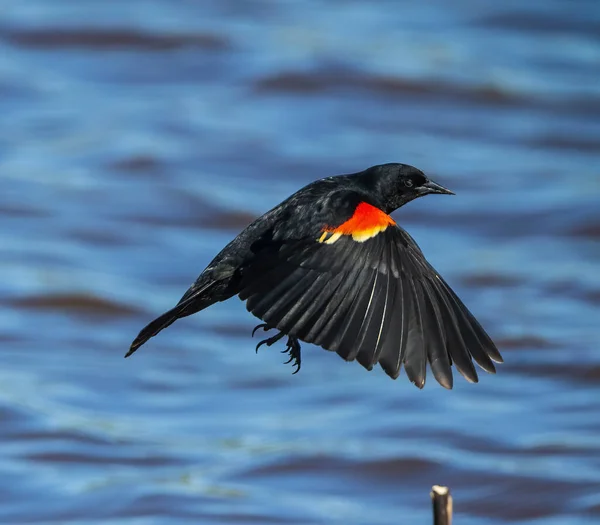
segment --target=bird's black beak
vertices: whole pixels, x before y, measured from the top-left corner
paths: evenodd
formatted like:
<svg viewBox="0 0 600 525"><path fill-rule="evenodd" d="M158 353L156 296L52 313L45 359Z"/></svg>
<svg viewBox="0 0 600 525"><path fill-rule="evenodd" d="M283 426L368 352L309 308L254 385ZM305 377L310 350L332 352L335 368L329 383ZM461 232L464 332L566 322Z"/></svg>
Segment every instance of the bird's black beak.
<svg viewBox="0 0 600 525"><path fill-rule="evenodd" d="M453 192L434 182L429 180L429 181L422 185L423 193L432 194L440 194L455 195Z"/></svg>

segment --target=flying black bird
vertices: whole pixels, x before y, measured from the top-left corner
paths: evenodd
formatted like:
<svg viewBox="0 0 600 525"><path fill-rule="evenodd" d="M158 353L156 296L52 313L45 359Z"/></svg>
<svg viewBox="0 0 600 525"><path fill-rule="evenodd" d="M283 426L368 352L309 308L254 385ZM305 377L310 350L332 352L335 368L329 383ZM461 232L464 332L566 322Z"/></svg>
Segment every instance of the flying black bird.
<svg viewBox="0 0 600 525"><path fill-rule="evenodd" d="M254 329L277 329L279 334L259 342L270 346L287 335L287 352L299 371L301 361L300 340L338 353L346 361L356 360L370 371L377 362L394 379L398 377L402 364L410 381L421 389L425 384L427 360L437 381L446 388L453 388L452 363L469 382L478 382L473 360L487 372L495 373L494 363L503 361L492 340L450 287L428 262L412 237L395 223L389 214L413 199L429 194L454 194L427 178L421 171L409 165L390 163L369 168L359 173L329 177L311 183L253 222L220 252L185 293L177 305L147 325L134 340L126 357L173 322L236 295L246 302L247 310L265 322Z"/></svg>

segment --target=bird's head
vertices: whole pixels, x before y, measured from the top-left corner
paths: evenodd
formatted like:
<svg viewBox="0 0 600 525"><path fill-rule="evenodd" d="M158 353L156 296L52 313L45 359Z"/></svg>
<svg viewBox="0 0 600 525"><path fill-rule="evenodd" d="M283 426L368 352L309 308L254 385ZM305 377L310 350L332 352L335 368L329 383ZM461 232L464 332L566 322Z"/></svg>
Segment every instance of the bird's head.
<svg viewBox="0 0 600 525"><path fill-rule="evenodd" d="M383 211L390 213L401 206L419 197L430 194L443 194L454 195L453 192L427 178L421 170L409 165L397 163L391 163L371 167L363 172L368 178L379 198Z"/></svg>

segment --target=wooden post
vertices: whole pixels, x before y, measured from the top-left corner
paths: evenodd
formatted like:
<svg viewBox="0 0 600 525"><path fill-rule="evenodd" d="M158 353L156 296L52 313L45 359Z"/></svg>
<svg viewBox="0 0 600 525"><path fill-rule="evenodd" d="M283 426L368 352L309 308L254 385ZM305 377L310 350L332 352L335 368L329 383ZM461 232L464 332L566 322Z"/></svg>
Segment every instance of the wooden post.
<svg viewBox="0 0 600 525"><path fill-rule="evenodd" d="M433 485L430 495L432 500L434 519L434 525L451 525L452 523L453 503L449 488L437 485Z"/></svg>

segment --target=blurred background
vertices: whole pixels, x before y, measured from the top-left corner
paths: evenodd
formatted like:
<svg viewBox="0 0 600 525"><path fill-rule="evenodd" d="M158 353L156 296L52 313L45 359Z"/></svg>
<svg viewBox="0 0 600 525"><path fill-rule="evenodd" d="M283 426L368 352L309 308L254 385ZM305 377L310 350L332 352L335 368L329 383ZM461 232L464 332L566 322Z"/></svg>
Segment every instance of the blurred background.
<svg viewBox="0 0 600 525"><path fill-rule="evenodd" d="M220 0L2 0L0 7L0 266L0 337L2 353L0 372L0 523L431 524L429 490L433 483L450 485L455 498L455 521L465 525L506 523L587 524L600 521L600 3L594 1L409 2ZM293 377L277 346L255 354L250 332L257 322L237 298L177 323L126 361L122 357L142 325L172 306L214 255L250 221L311 180L391 161L412 163L458 194L415 201L395 214L496 340L507 362L474 386L457 377L453 391L446 391L431 379L421 392L402 376L396 381L306 344L301 372Z"/></svg>

